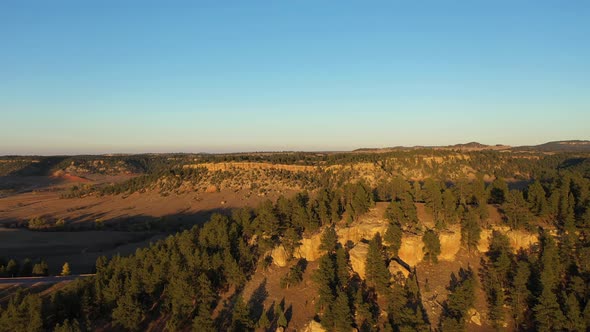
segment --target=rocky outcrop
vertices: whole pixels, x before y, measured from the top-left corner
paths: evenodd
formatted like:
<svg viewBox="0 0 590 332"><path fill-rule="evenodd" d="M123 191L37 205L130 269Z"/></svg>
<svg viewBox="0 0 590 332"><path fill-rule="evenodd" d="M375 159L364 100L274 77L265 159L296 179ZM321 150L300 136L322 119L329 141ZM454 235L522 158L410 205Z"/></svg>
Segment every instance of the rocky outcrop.
<svg viewBox="0 0 590 332"><path fill-rule="evenodd" d="M441 253L438 258L443 261L454 261L456 256L459 251L461 247L461 236L460 227L456 226L447 231L443 232L439 235L439 238L441 246Z"/></svg>
<svg viewBox="0 0 590 332"><path fill-rule="evenodd" d="M517 230L511 230L506 227L494 227L492 230L488 229L482 230L479 243L477 248L480 252L484 253L488 251L492 235L494 230L506 235L510 242L511 247L515 252L522 248L528 248L534 245L539 244L539 239L537 234L531 233L525 231Z"/></svg>
<svg viewBox="0 0 590 332"><path fill-rule="evenodd" d="M372 219L364 220L361 222L348 227L337 229L337 233L339 238L339 241L344 247L348 242L357 243L363 239L369 240L373 238L375 234L380 233L382 237L387 230L388 226L388 222L384 219L370 218Z"/></svg>
<svg viewBox="0 0 590 332"><path fill-rule="evenodd" d="M309 261L314 261L320 258L324 253L324 251L320 249L321 239L321 234L316 234L309 238L305 238L301 240L301 245L295 249L294 254L295 258L303 258Z"/></svg>
<svg viewBox="0 0 590 332"><path fill-rule="evenodd" d="M400 249L398 253L398 257L410 266L412 267L416 265L423 260L424 255L422 238L420 236L412 235L404 235L402 239L402 243Z"/></svg>
<svg viewBox="0 0 590 332"><path fill-rule="evenodd" d="M317 322L314 320L313 320L307 324L301 331L304 332L326 332L326 331L319 322Z"/></svg>
<svg viewBox="0 0 590 332"><path fill-rule="evenodd" d="M366 245L360 241L373 239L375 234L379 233L383 236L387 232L388 222L373 210L359 222L355 222L350 226L337 228L338 240L344 247L351 244L355 246L352 250L356 250L357 257L351 259L356 261L355 271L364 277L364 260L367 256L360 258ZM403 234L401 247L398 253L398 257L412 268L422 261L424 257L422 237L419 235ZM443 261L454 261L461 248L461 231L459 225L454 225L439 234L439 238L441 245L441 252L439 259ZM301 240L301 245L295 249L293 256L297 258L303 258L309 261L317 261L325 251L320 250L321 236L319 233ZM493 228L507 236L514 251L537 244L539 240L537 235L523 231L511 230L507 227L497 226ZM281 267L286 266L288 256L283 246L278 246L271 253L275 264ZM484 229L481 234L481 238L477 248L480 252L485 253L488 249L493 230Z"/></svg>
<svg viewBox="0 0 590 332"><path fill-rule="evenodd" d="M365 273L366 260L368 252L368 244L361 242L349 251L350 260L352 268L363 280L366 274Z"/></svg>
<svg viewBox="0 0 590 332"><path fill-rule="evenodd" d="M470 317L470 322L478 326L482 326L481 317L480 313L476 310L477 309L472 308L470 309L469 310L467 316Z"/></svg>
<svg viewBox="0 0 590 332"><path fill-rule="evenodd" d="M272 256L273 262L274 264L280 267L284 267L287 266L288 260L288 256L285 248L281 245L272 250L270 253L271 258Z"/></svg>

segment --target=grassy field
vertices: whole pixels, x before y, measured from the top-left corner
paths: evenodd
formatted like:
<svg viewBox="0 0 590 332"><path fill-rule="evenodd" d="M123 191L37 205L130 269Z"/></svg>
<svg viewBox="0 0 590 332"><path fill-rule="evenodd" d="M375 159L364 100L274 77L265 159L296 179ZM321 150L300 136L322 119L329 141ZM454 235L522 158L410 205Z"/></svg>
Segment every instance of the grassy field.
<svg viewBox="0 0 590 332"><path fill-rule="evenodd" d="M140 247L145 247L165 235L148 232L87 231L83 232L37 232L24 229L0 229L0 256L6 258L14 258L21 261L28 257L34 260L41 258L45 259L49 266L50 274L58 274L64 262L69 262L73 273L90 273L97 258L102 255L110 256L119 253L123 255L130 254Z"/></svg>

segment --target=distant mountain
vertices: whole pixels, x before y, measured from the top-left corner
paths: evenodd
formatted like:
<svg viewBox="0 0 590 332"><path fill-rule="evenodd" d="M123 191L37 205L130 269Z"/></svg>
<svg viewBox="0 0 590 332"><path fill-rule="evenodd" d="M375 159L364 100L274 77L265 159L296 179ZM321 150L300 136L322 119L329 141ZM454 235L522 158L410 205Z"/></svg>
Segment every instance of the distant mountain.
<svg viewBox="0 0 590 332"><path fill-rule="evenodd" d="M548 142L543 144L532 146L522 146L513 148L513 150L518 151L530 151L553 152L590 152L590 140L565 140L563 141L556 141Z"/></svg>

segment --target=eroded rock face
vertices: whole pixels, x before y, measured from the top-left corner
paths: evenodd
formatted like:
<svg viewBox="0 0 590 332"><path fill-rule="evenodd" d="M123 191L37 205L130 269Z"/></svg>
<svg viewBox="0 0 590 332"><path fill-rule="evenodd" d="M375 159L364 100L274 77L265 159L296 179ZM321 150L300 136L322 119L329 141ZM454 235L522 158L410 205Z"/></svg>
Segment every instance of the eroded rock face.
<svg viewBox="0 0 590 332"><path fill-rule="evenodd" d="M424 256L422 239L420 236L412 235L404 235L402 238L402 243L400 249L397 256L407 264L412 267L416 265L423 260Z"/></svg>
<svg viewBox="0 0 590 332"><path fill-rule="evenodd" d="M488 251L491 240L492 235L494 230L498 231L503 234L507 236L510 242L511 247L515 252L522 248L528 248L534 245L539 244L539 239L537 234L527 232L519 230L511 230L506 227L494 227L493 230L486 229L481 231L481 237L477 248L482 254Z"/></svg>
<svg viewBox="0 0 590 332"><path fill-rule="evenodd" d="M459 226L455 226L448 231L442 232L439 236L441 247L441 253L438 258L443 261L454 261L456 256L459 251L461 247L461 234Z"/></svg>
<svg viewBox="0 0 590 332"><path fill-rule="evenodd" d="M309 238L305 238L301 240L301 245L295 249L294 254L294 258L303 258L309 261L314 261L320 258L324 253L324 251L320 249L321 239L321 234L316 234Z"/></svg>
<svg viewBox="0 0 590 332"><path fill-rule="evenodd" d="M339 241L344 247L349 241L356 244L363 239L369 240L373 238L375 234L380 233L382 237L387 230L388 226L388 222L384 219L370 219L364 221L357 224L354 224L348 227L337 229L337 233L339 238Z"/></svg>
<svg viewBox="0 0 590 332"><path fill-rule="evenodd" d="M388 221L374 214L348 227L338 227L336 231L338 235L338 241L344 246L352 243L357 251L357 256L361 254L365 244L361 244L361 240L370 240L379 232L382 236L386 233L388 226ZM422 261L424 257L422 237L420 235L404 234L398 257L412 268ZM441 252L439 259L443 261L454 261L461 248L461 231L459 225L453 225L447 230L440 233ZM300 246L294 250L293 257L298 258L303 258L309 261L317 261L325 252L320 249L321 239L321 232L309 238L302 239ZM514 251L522 248L526 248L539 243L538 235L518 230L511 230L507 227L497 226L493 229L506 234ZM280 246L271 251L273 262L278 266L283 267L287 265L288 256L284 247ZM488 251L492 230L484 229L481 233L481 238L477 248L483 254ZM364 257L357 259L355 271L364 277L364 261L366 257L366 252Z"/></svg>
<svg viewBox="0 0 590 332"><path fill-rule="evenodd" d="M369 246L365 243L361 242L349 251L350 260L352 268L362 279L365 279L365 275L366 275L365 271L366 261Z"/></svg>

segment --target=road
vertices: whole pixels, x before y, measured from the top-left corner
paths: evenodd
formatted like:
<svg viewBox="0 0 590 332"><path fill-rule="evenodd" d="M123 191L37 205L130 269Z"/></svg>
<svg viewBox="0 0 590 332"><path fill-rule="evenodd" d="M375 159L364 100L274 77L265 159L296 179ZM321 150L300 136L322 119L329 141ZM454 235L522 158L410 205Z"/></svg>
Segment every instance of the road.
<svg viewBox="0 0 590 332"><path fill-rule="evenodd" d="M58 276L36 277L29 277L7 278L0 278L0 285L31 285L39 283L58 283L64 281L71 281L80 278L89 277L95 274L78 274L80 275Z"/></svg>

